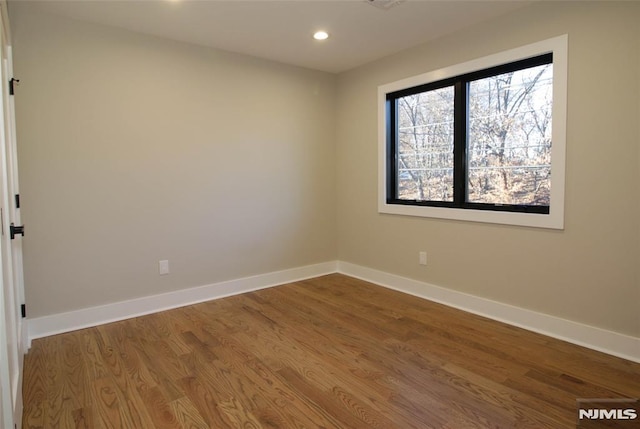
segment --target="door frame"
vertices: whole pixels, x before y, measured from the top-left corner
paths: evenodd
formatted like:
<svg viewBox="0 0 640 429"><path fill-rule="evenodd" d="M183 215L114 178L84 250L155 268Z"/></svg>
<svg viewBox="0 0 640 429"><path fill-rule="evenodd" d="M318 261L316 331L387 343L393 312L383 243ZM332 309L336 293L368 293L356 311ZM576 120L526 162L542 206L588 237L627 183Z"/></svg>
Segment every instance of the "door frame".
<svg viewBox="0 0 640 429"><path fill-rule="evenodd" d="M3 327L0 331L0 423L3 427L20 429L22 425L23 402L22 393L23 362L26 349L26 331L21 306L25 303L22 270L22 238L17 235L15 240L10 238L10 224L20 225L20 217L17 199L13 196L18 195L17 153L13 96L9 92L9 80L13 78L11 51L11 38L8 13L6 0L0 0L0 38L1 42L0 71L0 142L0 317Z"/></svg>

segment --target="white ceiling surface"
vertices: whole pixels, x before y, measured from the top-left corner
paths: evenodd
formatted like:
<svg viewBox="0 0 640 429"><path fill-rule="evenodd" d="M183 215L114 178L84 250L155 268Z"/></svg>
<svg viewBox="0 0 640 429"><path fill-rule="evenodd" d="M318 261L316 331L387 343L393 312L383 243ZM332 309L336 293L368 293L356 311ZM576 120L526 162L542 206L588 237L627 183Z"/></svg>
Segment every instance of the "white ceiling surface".
<svg viewBox="0 0 640 429"><path fill-rule="evenodd" d="M119 27L142 33L245 54L303 67L335 73L342 72L453 32L462 28L511 11L529 4L526 0L505 1L407 0L387 10L382 10L371 5L365 0L293 0L287 1L265 0L100 0L68 1L46 0L38 1L16 0L37 11ZM328 40L320 42L313 39L311 34L320 28L331 34Z"/></svg>

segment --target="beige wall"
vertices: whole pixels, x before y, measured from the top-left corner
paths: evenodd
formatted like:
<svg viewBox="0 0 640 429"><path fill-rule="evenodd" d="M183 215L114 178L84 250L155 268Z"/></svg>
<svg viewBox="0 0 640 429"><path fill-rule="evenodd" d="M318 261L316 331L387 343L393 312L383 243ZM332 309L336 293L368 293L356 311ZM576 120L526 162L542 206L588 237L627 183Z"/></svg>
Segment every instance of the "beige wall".
<svg viewBox="0 0 640 429"><path fill-rule="evenodd" d="M26 225L24 256L26 294L30 318L326 261L335 260L335 76L141 35L117 29L28 14L28 5L12 4L15 75L22 80L16 100L23 221ZM158 260L169 259L172 274L158 276Z"/></svg>
<svg viewBox="0 0 640 429"><path fill-rule="evenodd" d="M476 26L341 75L338 88L338 151L337 155L339 259L548 314L635 336L640 336L639 233L640 212L638 201L640 177L639 159L640 69L640 5L636 3L575 2L570 3L542 2L487 23ZM568 117L565 231L559 231L377 214L377 151L376 104L376 86L566 33L569 35ZM427 250L429 261L426 267L418 265L419 250Z"/></svg>
<svg viewBox="0 0 640 429"><path fill-rule="evenodd" d="M31 317L44 315L309 264L338 259L630 335L639 336L640 271L640 163L640 66L639 3L544 2L343 74L337 77L94 25L28 15L20 3L12 10L15 68L21 84L16 98L23 216L29 238L24 240L26 293ZM376 86L565 33L569 33L569 81L565 231L557 231L377 214L377 153ZM170 259L172 275L158 277L157 260ZM417 262L420 249L429 252L429 266L421 267Z"/></svg>

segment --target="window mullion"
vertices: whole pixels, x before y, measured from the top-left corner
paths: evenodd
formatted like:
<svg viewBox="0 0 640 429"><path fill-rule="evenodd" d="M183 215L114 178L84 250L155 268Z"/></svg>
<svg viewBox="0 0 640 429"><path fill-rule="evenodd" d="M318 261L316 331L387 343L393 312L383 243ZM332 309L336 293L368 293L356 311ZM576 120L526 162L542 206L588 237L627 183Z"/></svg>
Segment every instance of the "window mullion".
<svg viewBox="0 0 640 429"><path fill-rule="evenodd" d="M387 160L387 175L388 179L387 184L387 201L392 201L398 198L397 184L398 166L398 154L399 146L397 120L398 105L397 98L389 98L386 103L386 108L388 113L386 116L387 122L386 127L387 133L387 150L390 155Z"/></svg>
<svg viewBox="0 0 640 429"><path fill-rule="evenodd" d="M454 114L454 206L461 207L466 203L467 193L467 152L466 148L467 144L468 112L468 83L462 80L455 83Z"/></svg>

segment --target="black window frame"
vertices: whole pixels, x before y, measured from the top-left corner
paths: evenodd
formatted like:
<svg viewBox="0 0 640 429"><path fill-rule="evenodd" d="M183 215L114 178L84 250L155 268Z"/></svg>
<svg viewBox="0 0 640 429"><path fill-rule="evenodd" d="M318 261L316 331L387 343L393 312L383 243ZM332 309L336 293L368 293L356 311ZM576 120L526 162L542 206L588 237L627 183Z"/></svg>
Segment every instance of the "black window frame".
<svg viewBox="0 0 640 429"><path fill-rule="evenodd" d="M469 84L474 81L502 74L548 64L553 64L553 52L547 53L471 72L448 78L395 91L386 94L385 108L386 132L386 204L438 207L520 213L528 213L548 215L550 211L550 205L525 205L480 203L467 201L467 177L468 97ZM434 90L450 86L454 86L454 154L453 201L430 201L401 199L397 197L398 159L398 131L397 127L398 117L398 99L407 96Z"/></svg>

